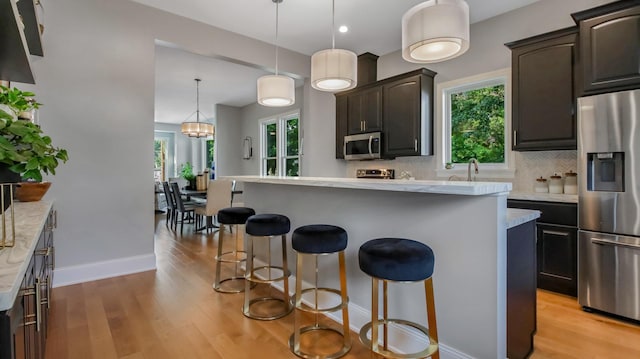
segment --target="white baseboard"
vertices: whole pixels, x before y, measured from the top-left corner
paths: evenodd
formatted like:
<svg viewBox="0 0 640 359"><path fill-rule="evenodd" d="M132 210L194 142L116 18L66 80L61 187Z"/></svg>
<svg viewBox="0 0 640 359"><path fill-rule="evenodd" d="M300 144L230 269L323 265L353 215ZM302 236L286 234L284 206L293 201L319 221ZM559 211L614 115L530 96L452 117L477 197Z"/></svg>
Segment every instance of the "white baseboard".
<svg viewBox="0 0 640 359"><path fill-rule="evenodd" d="M156 261L155 254L148 254L107 261L93 263L67 267L55 268L54 275L53 287L59 287L118 276L152 270L156 270Z"/></svg>
<svg viewBox="0 0 640 359"><path fill-rule="evenodd" d="M418 351L428 346L428 341L422 336L403 327L390 325L389 336L390 342L400 343ZM350 302L348 307L349 309L349 317L350 327L355 333L359 333L362 326L371 321L371 311ZM439 343L440 359L475 359L475 358L446 345L447 344ZM342 315L340 311L325 314L337 323L342 324ZM295 295L295 277L293 274L289 279L289 296ZM281 292L285 290L282 282L277 282L271 286ZM254 267L266 265L266 263L254 258ZM313 286L309 283L303 280L303 288L309 288ZM327 303L319 303L319 307L325 307ZM401 350L392 347L393 350L402 353ZM307 305L313 304L305 301ZM352 340L360 340L357 337Z"/></svg>

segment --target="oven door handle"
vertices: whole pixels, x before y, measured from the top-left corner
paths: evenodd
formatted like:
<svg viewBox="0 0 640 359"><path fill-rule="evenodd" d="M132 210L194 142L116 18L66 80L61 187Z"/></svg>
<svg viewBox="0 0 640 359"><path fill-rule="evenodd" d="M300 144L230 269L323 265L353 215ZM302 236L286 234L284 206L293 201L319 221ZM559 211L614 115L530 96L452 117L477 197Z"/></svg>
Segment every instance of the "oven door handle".
<svg viewBox="0 0 640 359"><path fill-rule="evenodd" d="M595 238L591 238L591 242L595 244L605 245L609 245L625 247L629 248L640 249L640 245L633 244L621 242L614 241L605 239Z"/></svg>

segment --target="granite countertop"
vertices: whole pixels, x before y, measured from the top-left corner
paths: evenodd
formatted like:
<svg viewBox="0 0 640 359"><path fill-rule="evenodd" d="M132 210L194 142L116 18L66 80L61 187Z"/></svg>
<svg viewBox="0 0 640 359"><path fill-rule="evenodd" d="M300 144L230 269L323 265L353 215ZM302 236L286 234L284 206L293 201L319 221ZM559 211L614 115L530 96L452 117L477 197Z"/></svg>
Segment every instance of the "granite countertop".
<svg viewBox="0 0 640 359"><path fill-rule="evenodd" d="M537 210L520 209L512 208L507 208L507 229L515 227L519 225L536 219L540 217L541 212Z"/></svg>
<svg viewBox="0 0 640 359"><path fill-rule="evenodd" d="M508 199L526 200L537 201L558 202L569 203L578 203L578 195L562 194L539 193L531 192L524 192L514 191L509 193Z"/></svg>
<svg viewBox="0 0 640 359"><path fill-rule="evenodd" d="M260 183L339 188L409 192L474 196L498 194L511 191L512 187L511 183L497 182L477 182L455 181L415 180L391 179L387 180L383 179L331 178L333 177L288 177L266 176L229 176L228 179L249 183Z"/></svg>
<svg viewBox="0 0 640 359"><path fill-rule="evenodd" d="M14 247L8 247L0 250L0 311L8 310L12 307L19 290L28 266L29 260L32 256L50 210L54 202L48 201L38 201L36 202L18 202L14 203L16 240ZM11 231L10 208L7 212L6 222L7 226L7 235L10 239ZM0 222L0 232L2 225Z"/></svg>

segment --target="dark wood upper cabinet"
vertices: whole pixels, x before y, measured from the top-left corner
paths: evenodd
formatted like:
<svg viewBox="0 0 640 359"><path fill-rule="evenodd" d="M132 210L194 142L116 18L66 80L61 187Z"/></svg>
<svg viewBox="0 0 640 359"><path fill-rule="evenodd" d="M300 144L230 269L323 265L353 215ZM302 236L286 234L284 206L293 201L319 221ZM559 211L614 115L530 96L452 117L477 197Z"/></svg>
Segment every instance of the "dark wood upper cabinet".
<svg viewBox="0 0 640 359"><path fill-rule="evenodd" d="M581 95L589 95L599 93L630 89L640 87L640 1L636 0L619 1L573 14L571 15L578 24L580 32L580 56L582 64L581 75L584 81Z"/></svg>
<svg viewBox="0 0 640 359"><path fill-rule="evenodd" d="M354 134L380 131L383 135L383 158L392 158L400 156L433 155L433 80L436 73L426 69L420 69L357 87L351 90L336 94L336 158L344 158L343 150L344 136Z"/></svg>
<svg viewBox="0 0 640 359"><path fill-rule="evenodd" d="M347 118L347 135L356 134L360 133L380 131L382 124L382 93L381 88L377 87L367 88L361 91L352 92L347 95L347 109L348 113Z"/></svg>
<svg viewBox="0 0 640 359"><path fill-rule="evenodd" d="M421 74L391 82L383 85L383 122L384 134L383 143L385 155L391 157L403 156L432 155L433 151L432 135L433 119L432 99L433 95L433 77ZM425 149L421 150L424 141ZM428 120L423 123L423 118Z"/></svg>
<svg viewBox="0 0 640 359"><path fill-rule="evenodd" d="M512 143L513 150L521 151L540 150L564 150L577 148L576 121L576 91L575 68L578 56L576 47L577 27L572 27L505 44L512 50L512 128L513 132Z"/></svg>

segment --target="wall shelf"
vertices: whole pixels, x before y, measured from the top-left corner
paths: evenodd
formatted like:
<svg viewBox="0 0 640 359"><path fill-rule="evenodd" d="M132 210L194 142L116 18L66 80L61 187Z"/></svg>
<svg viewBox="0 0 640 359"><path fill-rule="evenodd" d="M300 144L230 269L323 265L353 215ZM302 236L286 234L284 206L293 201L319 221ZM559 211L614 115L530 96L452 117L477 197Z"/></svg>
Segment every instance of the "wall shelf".
<svg viewBox="0 0 640 359"><path fill-rule="evenodd" d="M16 0L0 0L0 42L4 46L0 46L0 80L12 81L26 83L35 83L34 75L32 71L30 57L29 48L27 44L27 40L20 24L20 17ZM35 6L31 0L23 0L25 4L32 5L34 14L32 19L37 19L37 15L35 15Z"/></svg>

